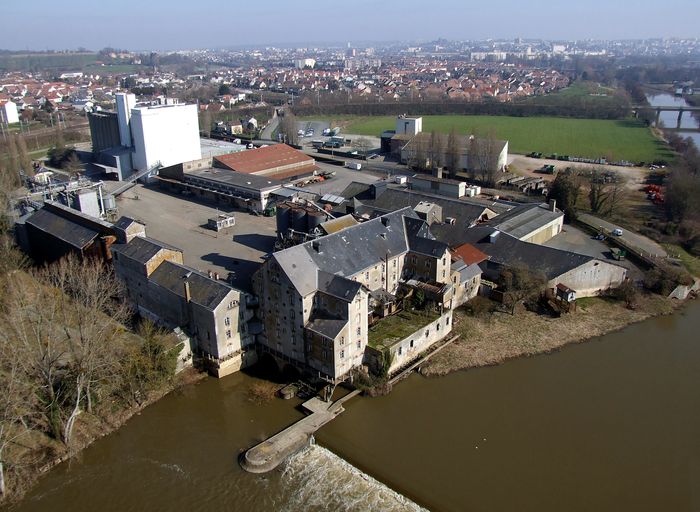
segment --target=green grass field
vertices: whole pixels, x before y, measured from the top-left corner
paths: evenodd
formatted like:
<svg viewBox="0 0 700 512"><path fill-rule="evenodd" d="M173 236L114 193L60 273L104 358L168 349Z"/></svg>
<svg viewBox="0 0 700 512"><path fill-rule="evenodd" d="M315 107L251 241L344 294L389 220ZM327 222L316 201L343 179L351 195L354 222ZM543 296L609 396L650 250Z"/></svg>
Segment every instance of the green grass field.
<svg viewBox="0 0 700 512"><path fill-rule="evenodd" d="M461 134L473 133L482 136L492 131L498 139L509 140L509 152L524 154L535 151L548 155L552 153L589 158L605 157L611 160L626 160L634 162L649 162L659 159L671 160L672 156L663 143L655 139L649 128L633 120L610 120L534 117L481 116L458 115L423 116L423 132L435 131L449 133L453 127ZM342 125L344 133L379 136L382 131L394 128L395 120L394 116L360 117L345 116L331 120L331 126Z"/></svg>

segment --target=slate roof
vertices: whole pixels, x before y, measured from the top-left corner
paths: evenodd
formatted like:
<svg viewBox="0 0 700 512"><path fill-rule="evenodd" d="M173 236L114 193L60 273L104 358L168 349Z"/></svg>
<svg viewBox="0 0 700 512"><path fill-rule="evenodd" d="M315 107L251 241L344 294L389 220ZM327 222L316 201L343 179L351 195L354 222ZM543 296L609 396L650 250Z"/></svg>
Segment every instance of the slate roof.
<svg viewBox="0 0 700 512"><path fill-rule="evenodd" d="M460 276L460 281L464 283L483 273L478 264L472 264L465 267L459 270Z"/></svg>
<svg viewBox="0 0 700 512"><path fill-rule="evenodd" d="M83 249L99 236L99 232L81 225L63 217L53 212L46 208L42 208L34 213L26 219L25 223L30 225L65 242L79 250Z"/></svg>
<svg viewBox="0 0 700 512"><path fill-rule="evenodd" d="M182 252L182 250L154 239L146 237L142 237L136 236L128 244L115 244L111 246L112 252L116 252L123 255L128 258L139 262L145 264L162 249L168 249L173 251Z"/></svg>
<svg viewBox="0 0 700 512"><path fill-rule="evenodd" d="M318 290L326 294L347 302L351 302L362 287L360 283L351 280L337 275L326 272L322 270L318 270L317 276L318 282Z"/></svg>
<svg viewBox="0 0 700 512"><path fill-rule="evenodd" d="M318 317L313 316L305 326L305 328L318 333L328 338L335 339L337 336L347 324L348 320L328 318Z"/></svg>
<svg viewBox="0 0 700 512"><path fill-rule="evenodd" d="M447 244L439 241L422 237L417 236L409 238L409 246L411 251L417 253L438 258L443 255L448 248Z"/></svg>
<svg viewBox="0 0 700 512"><path fill-rule="evenodd" d="M282 187L282 182L271 177L251 174L245 174L227 169L213 168L205 168L201 169L196 169L185 172L185 178L192 177L197 178L238 188L242 188L261 191L263 190L276 189Z"/></svg>
<svg viewBox="0 0 700 512"><path fill-rule="evenodd" d="M149 277L149 281L169 290L180 297L185 297L184 287L185 279L189 284L191 301L213 311L226 297L234 289L222 282L210 278L189 267L164 260Z"/></svg>
<svg viewBox="0 0 700 512"><path fill-rule="evenodd" d="M555 279L563 274L595 259L591 257L571 252L522 241L508 234L487 226L478 226L467 230L464 234L465 242L469 243L490 257L488 261L481 264L482 269L488 275L489 261L506 267L523 266L534 272L538 272L542 274L549 280ZM490 235L495 232L499 232L493 242L490 241Z"/></svg>
<svg viewBox="0 0 700 512"><path fill-rule="evenodd" d="M563 217L564 213L560 210L552 211L547 203L539 204L525 204L517 206L506 212L499 215L488 221L488 225L498 229L520 239L526 237L537 230L557 219Z"/></svg>
<svg viewBox="0 0 700 512"><path fill-rule="evenodd" d="M443 217L452 217L456 219L458 224L467 227L472 225L481 218L488 208L486 206L471 204L460 200L452 199L433 194L404 189L387 188L376 199L368 198L359 198L364 204L370 206L390 211L393 211L408 206L414 208L421 202L431 202L441 207L443 211Z"/></svg>
<svg viewBox="0 0 700 512"><path fill-rule="evenodd" d="M317 290L317 271L320 270L348 278L389 256L394 256L406 253L409 249L404 218L418 218L414 211L407 207L332 234L274 253L271 258L277 262L301 295L305 296Z"/></svg>

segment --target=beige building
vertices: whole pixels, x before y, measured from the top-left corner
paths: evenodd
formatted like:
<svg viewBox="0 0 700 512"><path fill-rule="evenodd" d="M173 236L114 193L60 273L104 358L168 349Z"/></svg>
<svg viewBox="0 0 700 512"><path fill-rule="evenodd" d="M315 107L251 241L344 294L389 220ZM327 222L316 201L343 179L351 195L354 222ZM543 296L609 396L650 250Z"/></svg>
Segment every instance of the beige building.
<svg viewBox="0 0 700 512"><path fill-rule="evenodd" d="M408 207L338 231L331 234L275 253L253 277L254 290L260 300L259 315L264 325L263 333L258 336L260 349L330 382L336 383L348 378L349 372L363 364L368 340L369 321L394 311L400 290L410 279L441 291L441 299L451 296L451 260L447 245L433 239L426 224Z"/></svg>
<svg viewBox="0 0 700 512"><path fill-rule="evenodd" d="M124 281L130 300L135 304L142 315L167 326L183 328L191 339L191 350L200 356L208 369L218 377L225 376L257 361L254 349L254 336L249 333L248 322L253 316L253 310L249 308L250 296L221 282L184 265L181 250L149 238L135 236L128 243L112 245L113 262L116 275Z"/></svg>

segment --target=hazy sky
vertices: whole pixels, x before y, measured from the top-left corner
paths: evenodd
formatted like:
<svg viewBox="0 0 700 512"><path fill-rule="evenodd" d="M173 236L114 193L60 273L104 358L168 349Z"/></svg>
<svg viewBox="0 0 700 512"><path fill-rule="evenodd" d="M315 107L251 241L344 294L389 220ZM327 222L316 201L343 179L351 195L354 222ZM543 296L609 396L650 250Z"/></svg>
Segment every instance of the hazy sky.
<svg viewBox="0 0 700 512"><path fill-rule="evenodd" d="M700 0L498 0L270 0L252 3L204 0L195 1L173 0L72 0L57 3L53 0L33 0L30 5L18 1L2 0L2 28L0 32L0 49L74 49L80 46L93 49L109 46L134 50L158 50L215 47L255 44L361 41L424 41L441 37L449 39L524 38L567 39L615 39L657 37L700 37Z"/></svg>

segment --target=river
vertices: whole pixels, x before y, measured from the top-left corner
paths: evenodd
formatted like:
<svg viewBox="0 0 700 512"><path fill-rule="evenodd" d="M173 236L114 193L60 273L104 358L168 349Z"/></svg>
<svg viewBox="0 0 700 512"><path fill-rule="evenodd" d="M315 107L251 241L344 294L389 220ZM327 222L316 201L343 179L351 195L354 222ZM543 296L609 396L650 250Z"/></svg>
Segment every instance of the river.
<svg viewBox="0 0 700 512"><path fill-rule="evenodd" d="M168 396L136 416L117 432L96 442L77 458L50 471L16 509L21 512L95 510L102 512L134 510L163 511L386 511L396 510L517 511L700 511L700 311L700 303L692 303L681 313L644 322L587 343L569 346L554 354L511 361L499 366L454 373L444 378L426 379L414 374L397 386L387 398L353 398L342 415L318 432L316 445L292 458L281 469L266 475L249 475L238 468L236 456L242 450L301 416L292 402L277 399L260 406L247 401L247 391L254 378L240 373L221 380L209 379Z"/></svg>
<svg viewBox="0 0 700 512"><path fill-rule="evenodd" d="M649 93L646 97L650 105L654 107L661 106L676 106L681 107L690 106L684 98L675 96L668 93ZM697 129L700 128L700 120L690 112L683 113L681 124L681 128ZM670 112L661 112L660 120L666 128L676 128L678 112L668 111ZM681 137L689 137L694 140L697 147L700 148L700 133L696 132L678 132Z"/></svg>

